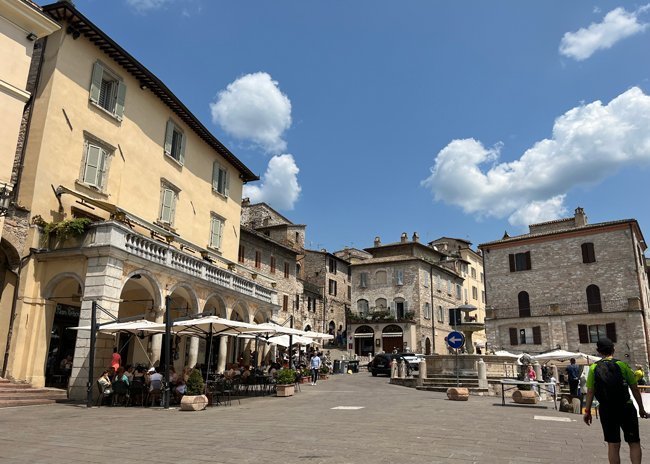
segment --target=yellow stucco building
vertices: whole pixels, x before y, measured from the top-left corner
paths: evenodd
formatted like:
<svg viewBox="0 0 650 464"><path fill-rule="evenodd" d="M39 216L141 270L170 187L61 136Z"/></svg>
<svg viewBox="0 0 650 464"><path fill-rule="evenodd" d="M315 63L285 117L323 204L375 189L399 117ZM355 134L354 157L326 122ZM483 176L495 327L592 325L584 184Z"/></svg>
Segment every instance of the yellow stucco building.
<svg viewBox="0 0 650 464"><path fill-rule="evenodd" d="M100 321L141 315L152 321L163 322L165 297L172 296L172 318L210 310L220 316L254 323L270 319L277 308L277 295L268 283L248 278L236 268L243 184L258 178L207 130L162 82L69 3L61 2L43 7L43 11L62 28L42 42L41 54L33 60L39 71L34 104L24 146L16 205L27 213L28 221L14 220L11 246L22 259L18 267L19 287L9 327L0 326L10 341L3 372L10 378L30 381L36 386L61 381L63 360L68 354L74 358L69 384L71 398L84 398L86 388L89 332L69 330L69 326L88 325L92 300L100 306ZM161 360L162 334L143 338L103 336L98 340L97 369L107 366L113 347L119 348L124 363L154 363ZM206 362L204 343L197 338L175 337L172 344L175 368ZM214 361L221 370L228 359L235 359L244 348L241 343L228 343L224 336L214 349Z"/></svg>

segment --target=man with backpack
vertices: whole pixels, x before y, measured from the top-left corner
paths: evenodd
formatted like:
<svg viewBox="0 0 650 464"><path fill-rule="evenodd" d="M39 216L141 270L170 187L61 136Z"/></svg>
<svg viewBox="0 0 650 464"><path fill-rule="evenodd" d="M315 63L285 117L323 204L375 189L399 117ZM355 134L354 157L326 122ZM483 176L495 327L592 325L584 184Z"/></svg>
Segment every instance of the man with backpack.
<svg viewBox="0 0 650 464"><path fill-rule="evenodd" d="M588 389L585 406L584 422L588 425L592 423L591 408L594 396L598 399L601 425L604 433L604 439L608 444L608 457L610 463L620 463L620 432L622 428L624 437L630 448L630 459L633 464L640 464L642 456L639 433L639 426L636 409L630 398L629 391L630 389L639 408L639 417L647 418L634 374L627 364L613 358L614 350L614 345L611 340L605 338L597 341L597 350L604 358L590 366L586 385Z"/></svg>

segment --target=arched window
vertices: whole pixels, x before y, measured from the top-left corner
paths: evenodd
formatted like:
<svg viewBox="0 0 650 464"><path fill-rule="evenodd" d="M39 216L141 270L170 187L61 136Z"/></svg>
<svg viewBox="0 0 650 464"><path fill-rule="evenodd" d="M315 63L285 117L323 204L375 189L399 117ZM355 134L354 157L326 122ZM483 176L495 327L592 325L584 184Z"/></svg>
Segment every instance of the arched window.
<svg viewBox="0 0 650 464"><path fill-rule="evenodd" d="M359 315L360 315L364 316L368 314L369 310L369 306L368 301L364 299L361 299L357 301L357 308Z"/></svg>
<svg viewBox="0 0 650 464"><path fill-rule="evenodd" d="M582 251L583 263L591 263L596 262L594 246L594 244L589 242L587 243L583 243L581 246Z"/></svg>
<svg viewBox="0 0 650 464"><path fill-rule="evenodd" d="M388 306L387 301L385 298L378 298L375 303L375 310L378 311L387 311Z"/></svg>
<svg viewBox="0 0 650 464"><path fill-rule="evenodd" d="M588 312L591 313L602 312L602 307L601 300L600 291L598 286L592 284L587 287L586 292L587 296Z"/></svg>
<svg viewBox="0 0 650 464"><path fill-rule="evenodd" d="M431 317L431 310L430 303L426 302L427 303L424 303L423 313L424 313L423 315L425 319L430 319Z"/></svg>
<svg viewBox="0 0 650 464"><path fill-rule="evenodd" d="M531 316L529 296L528 292L523 291L518 294L518 299L519 317L529 317Z"/></svg>

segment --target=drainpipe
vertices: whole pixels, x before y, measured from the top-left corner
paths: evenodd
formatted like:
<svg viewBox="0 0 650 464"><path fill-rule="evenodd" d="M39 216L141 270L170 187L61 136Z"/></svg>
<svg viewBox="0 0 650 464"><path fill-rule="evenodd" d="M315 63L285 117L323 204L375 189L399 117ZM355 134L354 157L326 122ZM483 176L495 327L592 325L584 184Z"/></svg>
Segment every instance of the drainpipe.
<svg viewBox="0 0 650 464"><path fill-rule="evenodd" d="M19 161L13 191L14 204L17 203L20 189L22 173L24 168L24 161L30 130L31 123L34 110L35 98L38 91L46 49L47 37L42 40L42 46L36 75L30 98L26 105L25 109L29 108L29 112L25 127L24 138L19 157Z"/></svg>
<svg viewBox="0 0 650 464"><path fill-rule="evenodd" d="M10 314L8 331L2 369L2 377L6 376L7 369L13 332L14 323L16 312L17 302L20 284L21 272L22 269L26 263L32 256L35 250L30 248L29 254L20 259L18 270L15 272L11 271L16 277L16 285L15 285Z"/></svg>
<svg viewBox="0 0 650 464"><path fill-rule="evenodd" d="M430 285L431 313L432 335L432 339L431 354L434 354L436 350L436 332L435 328L436 310L434 305L433 280L433 270L434 268L432 264L430 264Z"/></svg>

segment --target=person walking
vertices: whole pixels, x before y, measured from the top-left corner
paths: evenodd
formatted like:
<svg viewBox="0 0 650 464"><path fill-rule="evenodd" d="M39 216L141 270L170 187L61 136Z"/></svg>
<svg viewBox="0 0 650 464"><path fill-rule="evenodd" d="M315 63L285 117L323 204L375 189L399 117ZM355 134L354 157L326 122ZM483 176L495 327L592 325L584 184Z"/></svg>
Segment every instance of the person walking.
<svg viewBox="0 0 650 464"><path fill-rule="evenodd" d="M573 397L578 397L578 390L580 375L580 371L579 367L576 363L576 359L571 357L570 361L570 365L566 369L569 384L570 394Z"/></svg>
<svg viewBox="0 0 650 464"><path fill-rule="evenodd" d="M311 385L316 385L317 383L320 368L322 363L320 357L319 357L317 352L315 352L310 361L310 365L311 373L312 380Z"/></svg>
<svg viewBox="0 0 650 464"><path fill-rule="evenodd" d="M590 426L592 422L591 408L594 396L599 402L600 419L605 441L608 443L608 458L610 464L620 463L620 447L621 443L620 432L622 428L624 438L630 449L630 459L633 464L640 464L642 458L637 413L628 393L630 389L639 409L639 417L647 418L634 374L627 364L613 358L615 348L612 341L606 338L597 341L597 350L604 358L590 366L586 385L588 390L585 405L584 422Z"/></svg>

